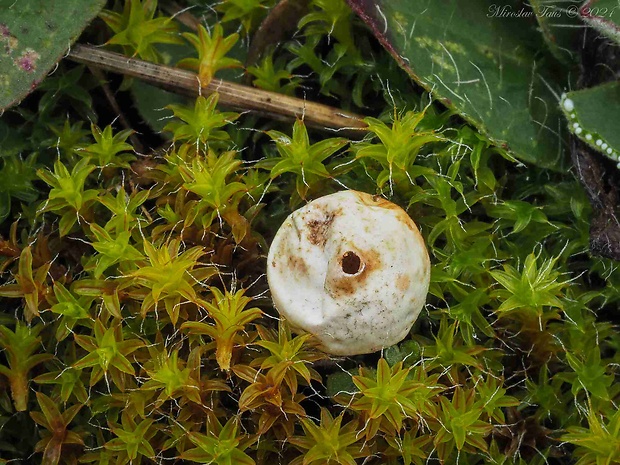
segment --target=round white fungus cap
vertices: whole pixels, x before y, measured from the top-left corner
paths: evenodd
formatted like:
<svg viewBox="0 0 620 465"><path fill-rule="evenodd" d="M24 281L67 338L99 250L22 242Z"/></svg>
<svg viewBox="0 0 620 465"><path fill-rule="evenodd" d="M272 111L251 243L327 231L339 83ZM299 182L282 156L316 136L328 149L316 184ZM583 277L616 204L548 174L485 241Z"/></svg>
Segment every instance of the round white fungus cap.
<svg viewBox="0 0 620 465"><path fill-rule="evenodd" d="M430 279L430 261L425 244L416 225L403 209L379 196L348 190L325 196L313 201L289 215L278 231L269 250L267 276L275 307L295 328L311 333L317 337L324 351L336 355L350 355L371 353L399 342L407 335L425 303Z"/></svg>

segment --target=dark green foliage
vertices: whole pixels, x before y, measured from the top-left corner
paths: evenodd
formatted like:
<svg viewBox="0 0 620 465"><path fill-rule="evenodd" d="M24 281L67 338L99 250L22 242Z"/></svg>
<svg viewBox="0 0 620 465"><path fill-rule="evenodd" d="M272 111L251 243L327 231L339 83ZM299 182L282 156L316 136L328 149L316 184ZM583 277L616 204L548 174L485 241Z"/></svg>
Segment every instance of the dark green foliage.
<svg viewBox="0 0 620 465"><path fill-rule="evenodd" d="M582 110L589 115L582 128L578 110L574 113L572 100L558 97L564 90L599 83L574 78L582 73L598 73L594 69L603 64L582 57L586 44L594 39L583 32L586 23L618 43L620 39L618 3L614 0L590 1L568 0L532 1L527 4L515 1L497 3L442 0L427 4L402 0L386 2L375 0L346 0L368 24L377 38L414 80L484 133L496 144L520 159L550 169L562 169L568 165L567 144L559 102L567 114L569 131L582 138L594 148L618 161L618 144L606 140L605 132L611 137L610 126L616 127L619 121L617 109L620 99L617 92L610 93L609 85L577 92ZM604 147L593 142L603 138Z"/></svg>
<svg viewBox="0 0 620 465"><path fill-rule="evenodd" d="M556 156L564 142L556 133L561 116L554 97L565 82L557 83L551 66L546 66L545 58L538 51L545 46L541 37L535 33L536 23L532 17L512 18L498 17L494 10L520 11L520 3L511 1L501 4L490 4L484 1L462 3L448 0L433 2L429 5L401 0L386 2L349 0L350 4L363 13L380 40L414 79L477 127L499 146L503 146L524 161L553 169L564 167L565 160Z"/></svg>
<svg viewBox="0 0 620 465"><path fill-rule="evenodd" d="M4 221L11 213L11 204L12 198L31 203L38 199L38 193L32 183L36 178L36 154L31 154L26 160L22 160L20 156L6 156L0 159L0 222Z"/></svg>

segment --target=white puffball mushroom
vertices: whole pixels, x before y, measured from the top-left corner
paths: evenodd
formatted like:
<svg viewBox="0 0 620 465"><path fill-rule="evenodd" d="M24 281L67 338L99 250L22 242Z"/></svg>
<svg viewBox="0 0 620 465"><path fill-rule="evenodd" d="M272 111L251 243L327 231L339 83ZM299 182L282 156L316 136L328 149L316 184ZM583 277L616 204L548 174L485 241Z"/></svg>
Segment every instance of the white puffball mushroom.
<svg viewBox="0 0 620 465"><path fill-rule="evenodd" d="M293 212L284 222L275 236L268 253L267 278L276 309L297 329L311 333L318 338L324 351L336 355L351 355L371 353L399 342L407 335L424 305L430 281L430 261L424 241L415 223L403 209L381 197L351 190L347 190L322 197Z"/></svg>

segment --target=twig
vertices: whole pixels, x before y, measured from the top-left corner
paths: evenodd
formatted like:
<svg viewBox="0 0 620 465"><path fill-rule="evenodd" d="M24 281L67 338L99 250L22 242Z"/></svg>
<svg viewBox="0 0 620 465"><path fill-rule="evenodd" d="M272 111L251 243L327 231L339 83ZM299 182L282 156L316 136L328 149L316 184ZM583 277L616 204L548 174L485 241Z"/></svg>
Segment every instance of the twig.
<svg viewBox="0 0 620 465"><path fill-rule="evenodd" d="M325 105L221 80L215 78L207 87L201 87L196 74L192 72L128 57L117 53L86 45L74 45L67 58L77 62L140 79L153 85L173 92L190 96L207 95L215 92L219 93L219 104L241 111L250 111L276 120L290 120L303 117L305 123L316 128L336 130L351 137L363 137L368 126L363 121L363 116Z"/></svg>

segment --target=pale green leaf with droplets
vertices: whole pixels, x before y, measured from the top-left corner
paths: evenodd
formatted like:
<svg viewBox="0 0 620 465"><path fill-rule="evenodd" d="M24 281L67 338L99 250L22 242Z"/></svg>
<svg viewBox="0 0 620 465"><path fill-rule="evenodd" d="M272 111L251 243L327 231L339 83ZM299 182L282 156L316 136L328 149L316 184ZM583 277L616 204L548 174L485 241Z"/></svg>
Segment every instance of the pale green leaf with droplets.
<svg viewBox="0 0 620 465"><path fill-rule="evenodd" d="M618 121L620 121L620 83L612 82L593 87L569 92L563 95L561 100L560 105L569 123L569 130L578 137L592 147L616 162L620 162L620 133L618 129Z"/></svg>

